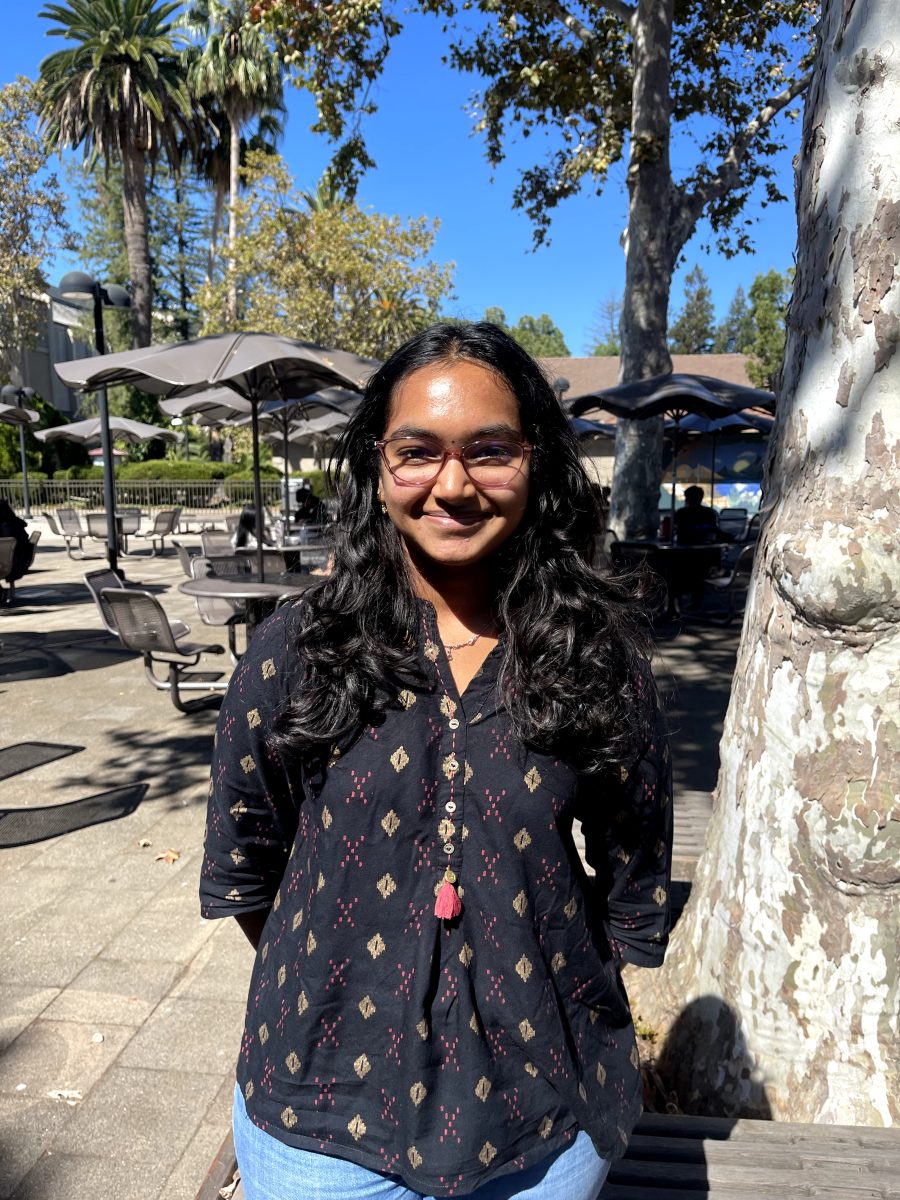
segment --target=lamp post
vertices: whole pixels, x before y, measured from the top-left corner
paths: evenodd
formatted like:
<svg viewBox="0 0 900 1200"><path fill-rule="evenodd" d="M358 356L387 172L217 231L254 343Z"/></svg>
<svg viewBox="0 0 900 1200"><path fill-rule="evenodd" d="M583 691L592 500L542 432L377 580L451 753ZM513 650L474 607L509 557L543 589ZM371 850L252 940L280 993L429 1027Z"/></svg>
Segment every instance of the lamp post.
<svg viewBox="0 0 900 1200"><path fill-rule="evenodd" d="M93 307L95 345L98 355L106 354L103 314L103 307L130 308L131 297L125 288L115 284L101 285L89 275L79 271L73 271L66 274L60 282L58 292L61 298L80 307ZM107 555L110 568L121 576L118 564L118 529L116 521L116 505L112 441L110 434L106 386L99 386L97 390L98 412L100 424L103 476L104 505L107 518Z"/></svg>
<svg viewBox="0 0 900 1200"><path fill-rule="evenodd" d="M30 499L27 470L27 464L25 444L25 428L24 423L19 423L20 454L23 488L23 500L26 520L31 518ZM32 398L35 394L35 390L30 387L17 387L11 383L3 386L0 392L4 403L10 403L20 407L24 407L24 401Z"/></svg>
<svg viewBox="0 0 900 1200"><path fill-rule="evenodd" d="M184 449L185 460L189 459L190 455L188 425L187 421L179 417L172 417L169 424L178 430L183 429Z"/></svg>

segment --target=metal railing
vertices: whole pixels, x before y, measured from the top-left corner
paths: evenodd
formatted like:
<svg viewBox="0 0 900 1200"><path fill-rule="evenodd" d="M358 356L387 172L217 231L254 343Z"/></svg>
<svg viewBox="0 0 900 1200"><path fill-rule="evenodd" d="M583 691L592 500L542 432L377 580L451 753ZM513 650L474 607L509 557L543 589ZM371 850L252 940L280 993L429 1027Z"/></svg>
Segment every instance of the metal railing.
<svg viewBox="0 0 900 1200"><path fill-rule="evenodd" d="M116 507L138 507L152 515L161 509L179 506L187 512L217 513L221 515L238 510L248 503L252 503L253 485L251 481L226 479L211 481L160 480L133 480L115 481ZM29 480L29 493L32 512L36 514L43 508L69 507L87 511L103 510L103 481L99 479L83 480ZM0 479L0 498L8 501L15 511L23 512L24 504L22 481L14 479ZM283 496L283 483L278 480L265 480L261 483L263 504L267 507L280 510Z"/></svg>

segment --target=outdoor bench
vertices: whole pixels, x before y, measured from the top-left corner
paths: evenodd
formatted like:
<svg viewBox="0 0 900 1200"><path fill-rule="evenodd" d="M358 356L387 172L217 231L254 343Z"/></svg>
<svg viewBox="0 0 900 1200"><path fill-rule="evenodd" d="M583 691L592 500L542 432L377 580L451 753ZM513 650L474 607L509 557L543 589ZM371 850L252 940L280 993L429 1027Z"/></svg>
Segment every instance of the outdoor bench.
<svg viewBox="0 0 900 1200"><path fill-rule="evenodd" d="M900 1130L886 1128L782 1123L773 1121L645 1114L632 1136L627 1155L613 1166L598 1200L794 1200L822 1196L831 1200L900 1200ZM236 1167L231 1133L223 1143L195 1200L220 1200L220 1188L229 1200L245 1200L241 1186L229 1191Z"/></svg>

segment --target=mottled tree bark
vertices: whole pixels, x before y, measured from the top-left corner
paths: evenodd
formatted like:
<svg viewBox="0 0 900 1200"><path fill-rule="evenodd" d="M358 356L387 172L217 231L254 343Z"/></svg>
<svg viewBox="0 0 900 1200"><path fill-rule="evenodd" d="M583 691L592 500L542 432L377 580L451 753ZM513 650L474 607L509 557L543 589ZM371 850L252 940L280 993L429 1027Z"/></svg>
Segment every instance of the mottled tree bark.
<svg viewBox="0 0 900 1200"><path fill-rule="evenodd" d="M670 230L673 195L669 155L670 131L670 66L673 0L641 0L632 23L634 77L630 159L628 172L629 212L626 240L626 281L620 324L620 382L630 382L671 371L671 362L667 346L668 303L674 259ZM653 537L658 527L658 502L662 455L662 419L657 418L641 421L620 421L617 426L615 464L608 526L624 537Z"/></svg>
<svg viewBox="0 0 900 1200"><path fill-rule="evenodd" d="M825 0L819 32L819 55L807 100L797 182L798 249L784 370L765 486L766 518L757 556L723 741L714 812L691 896L661 972L631 979L632 997L647 1021L673 1023L661 1062L666 1081L689 1111L769 1113L780 1119L886 1125L900 1118L900 989L897 946L900 899L900 732L900 354L900 124L897 120L900 64L896 0Z"/></svg>
<svg viewBox="0 0 900 1200"><path fill-rule="evenodd" d="M127 143L122 155L123 175L123 214L124 232L130 276L132 340L134 348L148 347L151 342L152 318L152 285L147 221L146 170L144 151Z"/></svg>

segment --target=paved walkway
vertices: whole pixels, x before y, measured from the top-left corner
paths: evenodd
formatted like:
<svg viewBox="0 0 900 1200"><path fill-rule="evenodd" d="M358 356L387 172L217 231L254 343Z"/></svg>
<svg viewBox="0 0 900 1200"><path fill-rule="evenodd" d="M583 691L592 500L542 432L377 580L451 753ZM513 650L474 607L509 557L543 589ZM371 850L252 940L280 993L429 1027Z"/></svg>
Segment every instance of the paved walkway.
<svg viewBox="0 0 900 1200"><path fill-rule="evenodd" d="M68 560L61 542L44 531L34 570L18 588L16 606L0 613L0 1200L48 1200L65 1195L130 1200L193 1200L228 1126L232 1081L252 951L233 922L203 922L196 901L214 713L179 716L167 698L145 684L141 665L106 635L82 581L83 572L104 565L101 557L81 563ZM677 741L676 784L682 810L694 792L702 809L715 780L718 739L738 631L698 627L662 644L658 672L665 694L678 684L671 711ZM189 621L198 640L216 641L218 631L204 627L176 585L183 577L173 553L160 558L130 556L123 561L128 579L161 591L168 614Z"/></svg>

